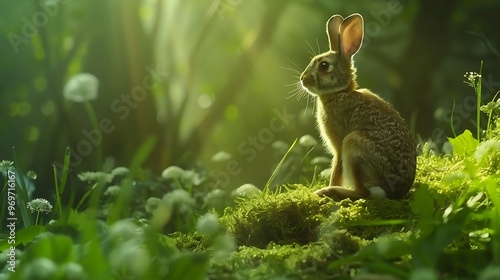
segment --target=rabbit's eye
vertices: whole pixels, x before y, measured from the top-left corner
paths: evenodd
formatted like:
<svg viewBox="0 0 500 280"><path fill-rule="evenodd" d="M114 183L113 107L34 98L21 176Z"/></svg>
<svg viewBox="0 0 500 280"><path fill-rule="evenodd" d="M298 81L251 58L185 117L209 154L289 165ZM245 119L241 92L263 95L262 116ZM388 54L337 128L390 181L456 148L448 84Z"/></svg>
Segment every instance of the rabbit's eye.
<svg viewBox="0 0 500 280"><path fill-rule="evenodd" d="M324 71L328 71L329 69L330 64L327 62L323 61L321 62L320 62L319 66L319 70Z"/></svg>

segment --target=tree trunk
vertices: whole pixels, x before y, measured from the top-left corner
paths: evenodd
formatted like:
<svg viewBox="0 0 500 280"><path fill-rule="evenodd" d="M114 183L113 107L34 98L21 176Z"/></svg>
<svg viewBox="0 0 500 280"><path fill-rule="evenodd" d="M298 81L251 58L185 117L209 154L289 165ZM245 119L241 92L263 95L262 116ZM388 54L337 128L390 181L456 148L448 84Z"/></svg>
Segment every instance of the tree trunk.
<svg viewBox="0 0 500 280"><path fill-rule="evenodd" d="M402 82L399 88L395 88L394 105L407 120L415 123L414 132L425 138L429 137L434 126L435 96L438 94L432 90L432 79L436 70L440 66L443 59L448 52L450 41L450 32L449 23L456 1L443 1L423 0L419 2L420 6L413 25L412 37L407 48L402 54L397 72L400 73Z"/></svg>

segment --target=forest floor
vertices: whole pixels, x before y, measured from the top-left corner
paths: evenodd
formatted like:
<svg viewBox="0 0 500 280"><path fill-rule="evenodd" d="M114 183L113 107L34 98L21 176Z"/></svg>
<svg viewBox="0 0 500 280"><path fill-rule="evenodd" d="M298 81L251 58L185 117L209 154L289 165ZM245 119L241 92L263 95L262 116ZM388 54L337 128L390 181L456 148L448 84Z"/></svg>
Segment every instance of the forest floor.
<svg viewBox="0 0 500 280"><path fill-rule="evenodd" d="M326 181L318 178L308 185L298 184L283 185L274 190L246 184L231 192L203 185L203 173L172 167L167 168L160 178L141 173L142 180L132 179L138 176L132 168L116 167L106 171L80 173L78 178L89 185L80 202L62 202L69 189L65 189L69 152L65 158L65 168L59 173L55 170L55 185L54 206L47 200L30 198L30 174L23 175L12 162L1 162L6 187L2 193L3 205L10 205L9 190L12 184L17 185L17 207L0 212L4 221L12 214L18 215L17 229L3 227L0 243L2 269L0 279L277 279L497 279L500 272L500 145L500 119L482 141L477 141L468 130L449 141L453 147L452 154L437 154L425 143L417 160L417 176L413 187L404 200L348 200L336 201L314 195L313 191L325 185Z"/></svg>

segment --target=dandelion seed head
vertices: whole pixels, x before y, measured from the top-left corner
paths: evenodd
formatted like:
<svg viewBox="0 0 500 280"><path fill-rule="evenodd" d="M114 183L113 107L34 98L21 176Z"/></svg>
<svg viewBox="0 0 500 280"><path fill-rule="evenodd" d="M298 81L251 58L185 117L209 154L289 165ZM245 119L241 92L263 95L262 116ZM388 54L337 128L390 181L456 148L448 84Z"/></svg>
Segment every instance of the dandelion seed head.
<svg viewBox="0 0 500 280"><path fill-rule="evenodd" d="M214 189L206 195L203 199L204 203L204 207L217 207L215 206L220 205L224 204L226 197L226 193L224 190L218 189Z"/></svg>
<svg viewBox="0 0 500 280"><path fill-rule="evenodd" d="M125 270L131 274L131 278L136 278L143 279L144 275L149 267L151 262L151 257L147 249L139 245L136 240L129 240L120 245L113 249L109 255L110 264L112 269L119 271Z"/></svg>
<svg viewBox="0 0 500 280"><path fill-rule="evenodd" d="M289 145L283 141L279 140L276 141L272 143L272 148L277 150L277 151L281 153L285 153L289 148Z"/></svg>
<svg viewBox="0 0 500 280"><path fill-rule="evenodd" d="M66 264L65 264L63 268L64 279L79 280L89 279L88 278L83 268L80 264L74 262L70 262Z"/></svg>
<svg viewBox="0 0 500 280"><path fill-rule="evenodd" d="M109 231L109 235L111 239L124 241L122 240L129 240L134 238L137 237L138 233L138 226L131 221L129 220L120 220L110 226Z"/></svg>
<svg viewBox="0 0 500 280"><path fill-rule="evenodd" d="M182 168L175 166L170 166L163 171L161 176L165 179L174 179L179 178L183 175L184 171Z"/></svg>
<svg viewBox="0 0 500 280"><path fill-rule="evenodd" d="M219 222L217 216L211 213L206 213L198 219L197 225L196 227L198 232L202 234L209 235L215 234L218 231L219 227Z"/></svg>
<svg viewBox="0 0 500 280"><path fill-rule="evenodd" d="M317 145L318 143L318 141L312 136L308 134L303 136L299 139L299 144L305 147L312 147Z"/></svg>
<svg viewBox="0 0 500 280"><path fill-rule="evenodd" d="M114 197L118 196L118 193L119 195L121 189L120 187L116 185L111 185L113 186L109 186L104 193L105 196L109 196Z"/></svg>
<svg viewBox="0 0 500 280"><path fill-rule="evenodd" d="M80 172L82 173L78 174L78 178L82 181L91 182L111 182L113 178L111 175L104 172Z"/></svg>
<svg viewBox="0 0 500 280"><path fill-rule="evenodd" d="M28 263L22 274L21 279L55 279L58 269L57 265L51 260L47 258L36 258Z"/></svg>
<svg viewBox="0 0 500 280"><path fill-rule="evenodd" d="M154 213L155 210L158 209L158 208L162 201L160 198L155 197L151 197L147 199L145 207L146 212L151 214Z"/></svg>
<svg viewBox="0 0 500 280"><path fill-rule="evenodd" d="M230 159L231 159L232 155L224 151L219 151L219 152L212 156L211 160L215 162L225 162Z"/></svg>
<svg viewBox="0 0 500 280"><path fill-rule="evenodd" d="M231 194L234 197L247 197L247 198L252 196L259 195L261 192L262 191L255 186L256 185L250 184L243 184L243 185L234 190Z"/></svg>
<svg viewBox="0 0 500 280"><path fill-rule="evenodd" d="M192 185L199 185L203 180L198 173L192 170L185 170L182 175L182 179L185 184Z"/></svg>
<svg viewBox="0 0 500 280"><path fill-rule="evenodd" d="M194 200L188 192L182 189L176 189L166 194L162 199L163 201L172 205L175 205L187 207L194 207L195 202Z"/></svg>
<svg viewBox="0 0 500 280"><path fill-rule="evenodd" d="M110 175L114 177L117 176L122 175L126 175L129 171L129 169L125 167L118 167L114 168L111 172Z"/></svg>
<svg viewBox="0 0 500 280"><path fill-rule="evenodd" d="M87 73L82 73L71 77L64 87L63 92L64 98L74 102L82 102L92 100L97 98L98 92L99 81L94 75Z"/></svg>

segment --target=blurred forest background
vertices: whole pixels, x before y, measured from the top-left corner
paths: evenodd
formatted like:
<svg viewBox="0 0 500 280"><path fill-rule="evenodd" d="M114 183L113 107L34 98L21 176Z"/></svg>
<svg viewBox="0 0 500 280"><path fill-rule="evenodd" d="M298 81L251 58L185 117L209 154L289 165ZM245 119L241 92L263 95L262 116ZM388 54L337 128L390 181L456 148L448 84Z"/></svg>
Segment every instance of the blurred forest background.
<svg viewBox="0 0 500 280"><path fill-rule="evenodd" d="M41 189L53 186L52 164L62 161L66 146L72 149L72 172L98 170L96 146L102 145L103 158L113 158L116 166L128 166L139 147L149 141L155 145L142 167L155 175L172 164L188 169L204 168L214 180L230 174L226 188L235 188L243 183L264 184L283 155L271 144L279 140L289 145L298 137L309 133L318 139L312 99L291 97L300 73L309 62L313 52L327 51L328 45L324 25L332 14L362 13L365 20L365 43L355 58L360 86L369 88L391 102L410 124L416 138L443 143L451 133L451 108L456 102L454 128L459 133L466 128L474 130L475 92L463 82L465 71L479 72L480 61L484 59L483 76L483 102L489 102L500 88L500 16L500 2L496 0L469 1L397 0L339 1L285 0L93 0L18 0L0 2L0 115L0 159L12 160L12 146L16 149L20 166L25 170L33 170L39 175L36 184ZM98 98L90 102L99 120L109 119L111 124L87 156L78 151L82 141L90 141L93 129L83 104L65 100L62 93L65 84L73 75L90 72L99 79ZM213 155L221 151L229 153L234 161L213 162Z"/></svg>

